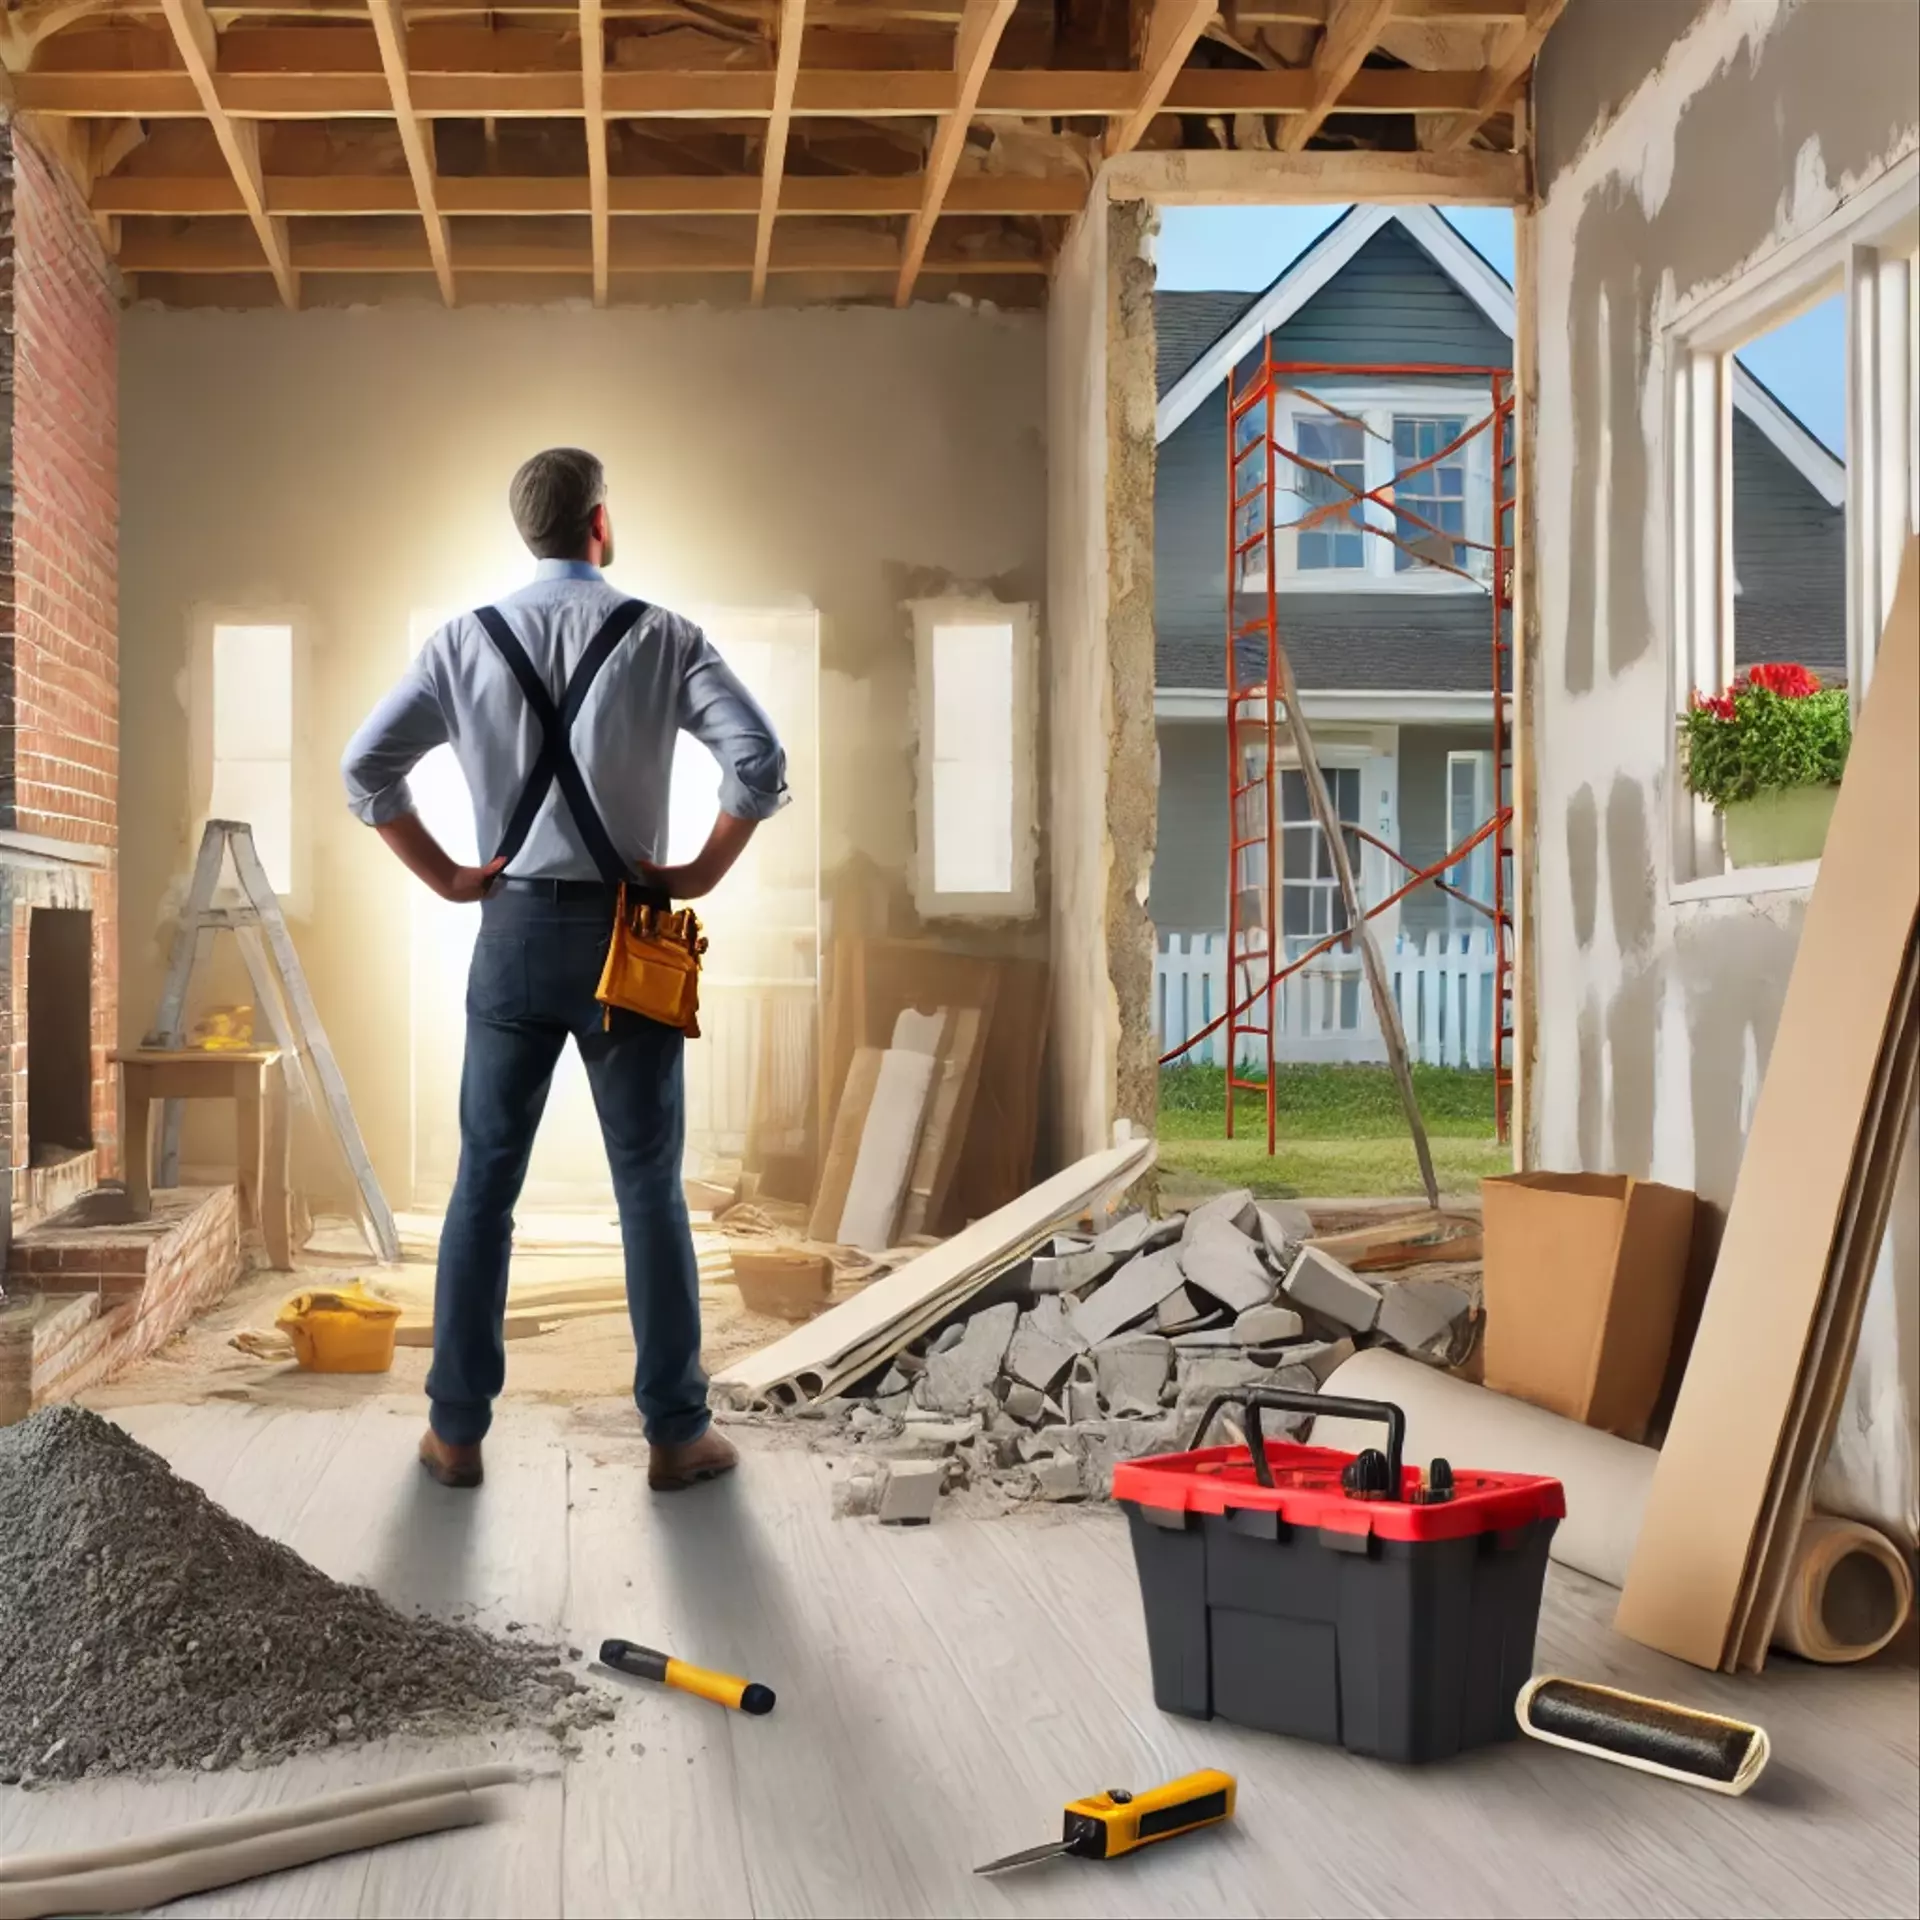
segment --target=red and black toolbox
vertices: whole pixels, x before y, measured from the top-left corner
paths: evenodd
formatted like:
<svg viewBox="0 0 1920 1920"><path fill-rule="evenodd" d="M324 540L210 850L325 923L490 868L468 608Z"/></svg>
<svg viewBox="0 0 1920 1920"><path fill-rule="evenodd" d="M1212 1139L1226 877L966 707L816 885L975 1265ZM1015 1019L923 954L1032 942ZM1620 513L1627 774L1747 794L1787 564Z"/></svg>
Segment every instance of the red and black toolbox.
<svg viewBox="0 0 1920 1920"><path fill-rule="evenodd" d="M1403 1464L1404 1414L1391 1404L1259 1388L1219 1395L1206 1410L1190 1451L1117 1464L1111 1492L1127 1511L1146 1618L1155 1700L1165 1710L1340 1745L1354 1752L1400 1762L1425 1762L1516 1735L1515 1698L1530 1674L1549 1543L1565 1507L1562 1485L1552 1478L1454 1470L1442 1459L1423 1472ZM1259 1426L1261 1408L1383 1421L1386 1447L1355 1454L1285 1442L1269 1448ZM1247 1446L1202 1447L1216 1413L1230 1403L1244 1408Z"/></svg>

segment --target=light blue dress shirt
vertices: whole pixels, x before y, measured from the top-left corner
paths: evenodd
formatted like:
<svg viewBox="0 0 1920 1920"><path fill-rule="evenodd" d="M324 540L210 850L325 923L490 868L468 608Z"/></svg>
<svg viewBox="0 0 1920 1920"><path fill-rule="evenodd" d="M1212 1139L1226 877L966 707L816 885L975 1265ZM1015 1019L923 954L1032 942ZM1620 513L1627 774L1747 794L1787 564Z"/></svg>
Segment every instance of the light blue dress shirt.
<svg viewBox="0 0 1920 1920"><path fill-rule="evenodd" d="M596 677L570 737L574 755L615 848L630 866L666 859L672 761L678 732L690 733L712 752L721 768L720 806L735 817L763 820L786 804L785 757L768 718L697 626L662 609L650 607ZM383 825L414 810L407 775L435 746L450 744L470 788L482 861L491 860L540 753L543 731L503 658L472 613L465 613L438 630L348 744L341 766L351 808L366 825ZM627 598L585 562L542 560L531 585L495 603L558 705L575 668L608 615ZM600 878L556 783L508 871L514 877Z"/></svg>

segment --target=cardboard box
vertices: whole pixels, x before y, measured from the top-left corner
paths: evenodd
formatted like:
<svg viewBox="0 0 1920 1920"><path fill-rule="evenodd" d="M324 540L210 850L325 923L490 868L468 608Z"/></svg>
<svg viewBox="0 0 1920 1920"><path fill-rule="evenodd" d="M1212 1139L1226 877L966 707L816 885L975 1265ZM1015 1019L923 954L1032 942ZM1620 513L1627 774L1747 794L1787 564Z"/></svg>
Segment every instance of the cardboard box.
<svg viewBox="0 0 1920 1920"><path fill-rule="evenodd" d="M1643 1440L1664 1381L1687 1272L1695 1203L1692 1192L1616 1175L1528 1173L1483 1181L1484 1281L1484 1376L1487 1387L1636 1442Z"/></svg>

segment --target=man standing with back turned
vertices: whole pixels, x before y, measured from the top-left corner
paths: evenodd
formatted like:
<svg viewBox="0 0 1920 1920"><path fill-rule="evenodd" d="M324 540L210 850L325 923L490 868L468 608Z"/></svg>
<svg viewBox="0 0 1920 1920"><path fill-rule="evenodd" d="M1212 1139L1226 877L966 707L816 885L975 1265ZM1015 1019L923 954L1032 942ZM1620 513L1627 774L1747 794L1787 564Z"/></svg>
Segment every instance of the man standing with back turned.
<svg viewBox="0 0 1920 1920"><path fill-rule="evenodd" d="M736 1465L736 1451L709 1423L700 1341L697 1270L680 1178L685 1124L680 1031L595 1000L621 886L658 906L709 894L736 861L759 823L787 802L784 756L766 716L693 624L620 594L601 574L615 552L602 462L577 448L540 452L514 475L509 498L517 529L539 563L532 585L441 628L347 746L342 769L352 809L427 886L449 901L481 904L468 990L459 1169L438 1255L429 1429L419 1448L425 1469L445 1486L476 1487L482 1479L481 1447L504 1376L504 1326L513 1219L552 1075L569 1035L580 1049L598 1112L618 1203L636 1359L634 1393L650 1444L649 1485L666 1492L720 1475ZM681 867L664 866L672 753L679 730L705 743L722 767L721 811L701 854ZM457 866L415 812L406 776L428 751L451 744L471 792L484 867Z"/></svg>

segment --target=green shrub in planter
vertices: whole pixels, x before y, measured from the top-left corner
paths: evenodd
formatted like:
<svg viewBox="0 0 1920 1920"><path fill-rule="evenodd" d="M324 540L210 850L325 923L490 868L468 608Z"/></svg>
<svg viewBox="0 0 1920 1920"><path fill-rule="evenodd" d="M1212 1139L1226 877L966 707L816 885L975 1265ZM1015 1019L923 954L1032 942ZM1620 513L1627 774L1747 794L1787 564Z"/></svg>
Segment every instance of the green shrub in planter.
<svg viewBox="0 0 1920 1920"><path fill-rule="evenodd" d="M1850 747L1850 716L1846 689L1823 687L1817 676L1796 663L1753 666L1721 695L1693 694L1682 722L1687 787L1722 813L1729 859L1736 867L1817 859Z"/></svg>

